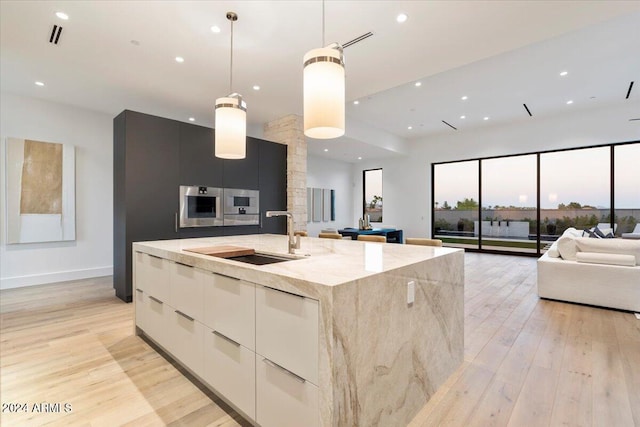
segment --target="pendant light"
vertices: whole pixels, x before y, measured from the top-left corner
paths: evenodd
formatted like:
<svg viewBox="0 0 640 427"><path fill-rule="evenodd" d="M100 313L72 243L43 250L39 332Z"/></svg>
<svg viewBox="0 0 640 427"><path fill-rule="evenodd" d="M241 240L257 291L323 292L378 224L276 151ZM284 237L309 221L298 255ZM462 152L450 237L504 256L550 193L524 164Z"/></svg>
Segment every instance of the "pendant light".
<svg viewBox="0 0 640 427"><path fill-rule="evenodd" d="M304 55L303 62L304 66L303 79L304 115L304 134L308 137L318 139L330 139L342 136L345 132L345 78L343 48L336 42L325 47L325 25L324 0L322 0L322 43L324 47L311 50Z"/></svg>
<svg viewBox="0 0 640 427"><path fill-rule="evenodd" d="M215 100L215 157L226 159L242 159L246 157L246 104L240 94L232 92L233 72L233 24L238 18L237 14L233 12L227 12L226 17L231 22L230 78L229 89L230 95Z"/></svg>

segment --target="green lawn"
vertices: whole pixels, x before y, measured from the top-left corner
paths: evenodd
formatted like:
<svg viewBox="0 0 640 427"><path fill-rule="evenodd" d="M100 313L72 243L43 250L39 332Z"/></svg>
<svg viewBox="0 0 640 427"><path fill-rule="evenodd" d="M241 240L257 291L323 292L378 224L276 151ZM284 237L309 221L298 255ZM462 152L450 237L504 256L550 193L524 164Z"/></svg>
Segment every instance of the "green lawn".
<svg viewBox="0 0 640 427"><path fill-rule="evenodd" d="M507 247L529 249L536 249L536 241L527 242L521 241L500 240L482 239L483 246L490 246ZM470 239L451 237L437 237L445 243L465 244L470 245L478 245L478 239Z"/></svg>

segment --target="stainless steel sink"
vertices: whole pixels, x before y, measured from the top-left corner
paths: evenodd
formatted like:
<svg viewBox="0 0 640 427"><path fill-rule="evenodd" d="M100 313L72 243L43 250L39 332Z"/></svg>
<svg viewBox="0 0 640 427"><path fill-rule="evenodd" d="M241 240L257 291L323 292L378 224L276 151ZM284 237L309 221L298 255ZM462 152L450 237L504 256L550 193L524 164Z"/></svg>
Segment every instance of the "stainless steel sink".
<svg viewBox="0 0 640 427"><path fill-rule="evenodd" d="M291 258L280 256L261 254L256 253L256 254L241 256L231 257L226 259L257 265L264 265L283 262L288 261L292 261L300 258Z"/></svg>

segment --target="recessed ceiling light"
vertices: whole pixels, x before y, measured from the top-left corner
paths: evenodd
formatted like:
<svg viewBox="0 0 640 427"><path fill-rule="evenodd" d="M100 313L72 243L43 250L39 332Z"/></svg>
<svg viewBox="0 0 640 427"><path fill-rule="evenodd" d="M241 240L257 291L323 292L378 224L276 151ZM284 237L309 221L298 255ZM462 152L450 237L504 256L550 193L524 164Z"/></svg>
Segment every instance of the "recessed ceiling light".
<svg viewBox="0 0 640 427"><path fill-rule="evenodd" d="M463 96L462 95L461 100L463 100L463 101L468 99L468 96Z"/></svg>
<svg viewBox="0 0 640 427"><path fill-rule="evenodd" d="M38 86L44 86L44 83L40 81L36 81L35 84Z"/></svg>
<svg viewBox="0 0 640 427"><path fill-rule="evenodd" d="M328 152L329 151L326 147L324 150L324 152Z"/></svg>
<svg viewBox="0 0 640 427"><path fill-rule="evenodd" d="M396 19L398 23L403 23L407 21L408 17L406 14L402 13L398 14L400 15L397 15Z"/></svg>
<svg viewBox="0 0 640 427"><path fill-rule="evenodd" d="M192 122L196 121L195 120L195 118L191 117L189 117L188 120Z"/></svg>
<svg viewBox="0 0 640 427"><path fill-rule="evenodd" d="M422 83L418 81L418 82L415 83L416 88L417 87L419 87L423 84Z"/></svg>
<svg viewBox="0 0 640 427"><path fill-rule="evenodd" d="M69 18L69 16L63 12L57 12L56 15L59 18L63 20L68 20Z"/></svg>
<svg viewBox="0 0 640 427"><path fill-rule="evenodd" d="M212 32L215 33L220 33L221 31L220 27L216 26L212 26L211 29Z"/></svg>
<svg viewBox="0 0 640 427"><path fill-rule="evenodd" d="M465 115L461 115L460 118L460 119L464 119L467 117Z"/></svg>
<svg viewBox="0 0 640 427"><path fill-rule="evenodd" d="M183 63L184 62L184 58L179 56L177 56L176 58L175 56L175 61L179 63Z"/></svg>
<svg viewBox="0 0 640 427"><path fill-rule="evenodd" d="M362 160L362 157L358 157L358 160Z"/></svg>
<svg viewBox="0 0 640 427"><path fill-rule="evenodd" d="M562 71L561 73L560 71L560 76L565 76L569 73L566 71Z"/></svg>
<svg viewBox="0 0 640 427"><path fill-rule="evenodd" d="M357 100L352 103L355 105L359 105L359 101Z"/></svg>
<svg viewBox="0 0 640 427"><path fill-rule="evenodd" d="M565 103L568 105L573 104L573 100L569 100Z"/></svg>
<svg viewBox="0 0 640 427"><path fill-rule="evenodd" d="M408 126L407 128L408 130L412 130L413 129L412 126Z"/></svg>
<svg viewBox="0 0 640 427"><path fill-rule="evenodd" d="M488 118L490 117L486 116L482 119L486 121L490 119Z"/></svg>
<svg viewBox="0 0 640 427"><path fill-rule="evenodd" d="M254 85L253 88L253 90L258 91L260 90L260 86L258 85Z"/></svg>

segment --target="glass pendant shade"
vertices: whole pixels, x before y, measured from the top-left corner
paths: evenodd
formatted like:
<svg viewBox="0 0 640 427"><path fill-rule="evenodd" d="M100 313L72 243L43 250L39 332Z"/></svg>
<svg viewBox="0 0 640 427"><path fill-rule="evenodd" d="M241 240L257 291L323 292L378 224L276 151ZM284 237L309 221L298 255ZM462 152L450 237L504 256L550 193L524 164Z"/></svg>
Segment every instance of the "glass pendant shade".
<svg viewBox="0 0 640 427"><path fill-rule="evenodd" d="M304 64L303 82L304 110L304 134L310 138L321 139L328 139L340 137L345 134L345 77L344 64L339 50L327 47L312 50L306 53L303 60Z"/></svg>
<svg viewBox="0 0 640 427"><path fill-rule="evenodd" d="M246 157L246 105L241 97L225 97L216 99L215 106L215 157L227 159L242 159Z"/></svg>

